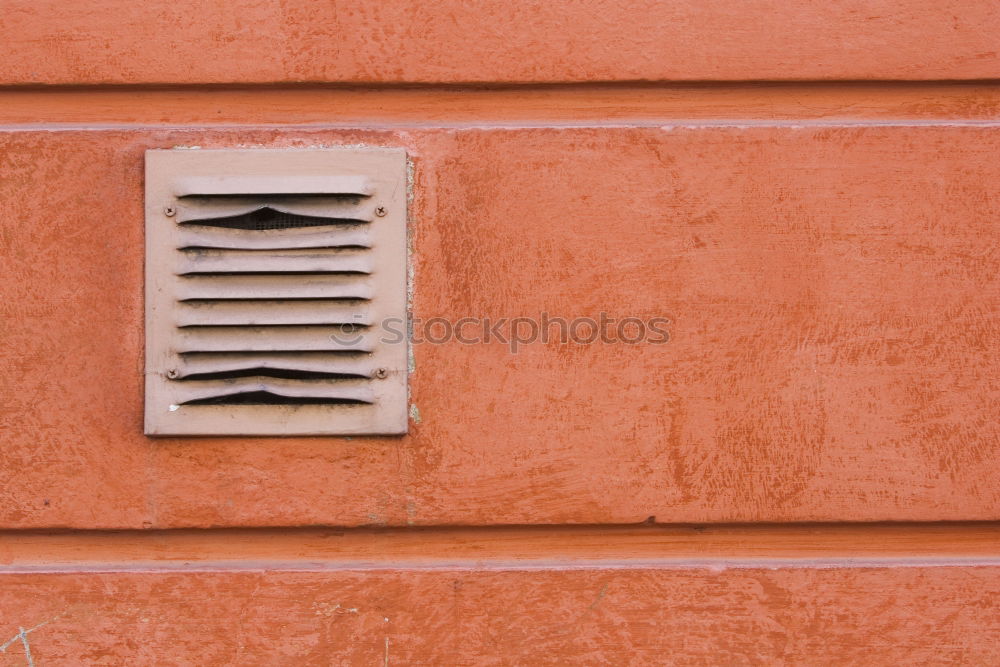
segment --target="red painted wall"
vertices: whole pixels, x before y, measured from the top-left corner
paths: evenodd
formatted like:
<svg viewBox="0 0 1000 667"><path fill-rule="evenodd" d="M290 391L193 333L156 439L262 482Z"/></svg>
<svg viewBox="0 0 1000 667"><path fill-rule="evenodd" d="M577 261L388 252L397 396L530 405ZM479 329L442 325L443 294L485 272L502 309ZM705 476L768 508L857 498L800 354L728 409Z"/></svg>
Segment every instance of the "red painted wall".
<svg viewBox="0 0 1000 667"><path fill-rule="evenodd" d="M37 664L467 664L728 662L989 662L997 659L1000 372L999 183L1000 12L989 2L715 2L333 3L34 3L6 0L0 14L0 250L6 277L0 284L0 541L0 577L1 664ZM664 345L549 344L414 345L410 435L403 438L147 438L142 435L143 150L176 146L337 146L405 146L414 166L411 220L414 318L667 316L671 340ZM737 523L748 552L712 543L683 554L655 525L640 536L649 558L623 568L636 546L615 525ZM541 540L532 525L559 525L571 542L594 530L610 548L586 562ZM414 539L428 552L420 567L394 557L359 566L357 556ZM122 531L176 556L166 565L117 543ZM323 558L301 528L333 527L326 539L353 545ZM494 535L455 560L435 560L442 549L479 531ZM228 531L235 527L276 540L265 560ZM809 545L833 531L836 545L816 561ZM187 539L228 548L177 555ZM868 543L885 538L895 549L862 554ZM784 529L797 536L794 550L778 549ZM529 565L509 545L534 549Z"/></svg>

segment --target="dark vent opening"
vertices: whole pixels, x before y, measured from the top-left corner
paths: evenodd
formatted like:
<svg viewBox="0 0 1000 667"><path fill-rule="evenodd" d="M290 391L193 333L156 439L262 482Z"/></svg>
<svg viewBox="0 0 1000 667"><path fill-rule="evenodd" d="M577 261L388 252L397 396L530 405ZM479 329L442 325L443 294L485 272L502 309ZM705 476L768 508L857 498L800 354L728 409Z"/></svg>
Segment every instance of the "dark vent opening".
<svg viewBox="0 0 1000 667"><path fill-rule="evenodd" d="M339 336L350 337L366 333L371 329L373 325L347 322L281 322L259 323L250 322L245 324L192 324L178 325L178 329L190 331L191 330L208 329L218 331L230 331L252 329L265 327L269 329L286 330L292 330L296 328L307 327L313 328L320 327L327 327L331 330L330 337ZM247 350L217 350L210 353L219 354L227 352L247 352ZM320 351L326 353L331 351Z"/></svg>
<svg viewBox="0 0 1000 667"><path fill-rule="evenodd" d="M303 271L287 270L257 270L235 271L214 271L192 270L190 271L180 272L176 274L182 277L201 276L259 276L288 275L307 276L314 275L318 276L335 275L355 276L358 275L370 275L371 271L361 270L307 270Z"/></svg>
<svg viewBox="0 0 1000 667"><path fill-rule="evenodd" d="M257 252L264 254L285 250L300 250L304 249L317 250L369 250L370 246L351 244L343 245L309 246L297 246L257 248L238 248L239 250ZM215 245L186 245L177 248L182 251L223 250L229 250L238 249L231 246ZM356 221L350 221L353 225ZM187 224L198 224L196 223L184 223Z"/></svg>
<svg viewBox="0 0 1000 667"><path fill-rule="evenodd" d="M218 296L209 298L199 297L184 298L178 299L179 302L188 303L231 302L239 301L243 302L266 301L272 301L279 300L272 296L252 297L236 297ZM366 302L371 300L367 297L349 296L340 296L318 297L314 296L300 297L292 297L281 297L281 301L329 301L338 302L353 301Z"/></svg>
<svg viewBox="0 0 1000 667"><path fill-rule="evenodd" d="M284 322L262 323L228 324L218 324L214 323L179 325L178 328L187 330L230 331L234 329L253 330L263 328L270 329L275 328L284 329L328 327L330 335L347 335L364 332L371 329L373 325L363 323L335 321L327 323L311 322ZM224 350L194 350L190 352L203 352L218 353ZM236 350L240 352L265 352L265 350ZM290 350L267 350L266 352L288 351Z"/></svg>
<svg viewBox="0 0 1000 667"><path fill-rule="evenodd" d="M271 202L276 203L293 202L306 198L320 200L335 201L345 205L356 206L360 205L362 201L370 198L371 194L342 192L336 193L321 193L299 192L294 193L282 192L255 192L251 194L244 192L238 192L222 193L215 192L208 194L186 194L179 197L185 201L197 203L210 202L214 200L245 199L249 197L260 198L265 197Z"/></svg>
<svg viewBox="0 0 1000 667"><path fill-rule="evenodd" d="M192 400L183 403L183 405L294 405L315 404L338 405L364 405L369 403L357 399L285 396L266 391L255 391L253 392L244 392Z"/></svg>
<svg viewBox="0 0 1000 667"><path fill-rule="evenodd" d="M308 380L331 379L366 379L368 376L362 374L315 371L275 368L256 367L243 369L199 373L186 375L179 379L183 381L230 379L249 377L266 377L286 379Z"/></svg>
<svg viewBox="0 0 1000 667"><path fill-rule="evenodd" d="M370 356L370 352L355 350L336 350L328 351L306 350L280 350L266 352L269 356L293 359L306 359L332 356L347 358L365 358ZM214 351L193 350L179 352L180 356L186 358L197 358L207 356L216 356L220 355L233 356L256 354L245 350L220 350Z"/></svg>
<svg viewBox="0 0 1000 667"><path fill-rule="evenodd" d="M357 224L365 221L347 218L336 218L300 215L281 212L269 207L265 207L251 212L234 216L193 220L181 223L187 225L195 225L249 231L264 231L326 226L341 224Z"/></svg>

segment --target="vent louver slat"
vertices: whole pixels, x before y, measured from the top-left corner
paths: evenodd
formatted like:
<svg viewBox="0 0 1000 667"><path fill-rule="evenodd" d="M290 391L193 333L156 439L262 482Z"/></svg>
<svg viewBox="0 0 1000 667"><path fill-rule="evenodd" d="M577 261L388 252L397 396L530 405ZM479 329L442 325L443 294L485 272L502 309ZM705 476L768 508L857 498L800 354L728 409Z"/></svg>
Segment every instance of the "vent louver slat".
<svg viewBox="0 0 1000 667"><path fill-rule="evenodd" d="M227 230L223 228L190 228L179 231L179 249L219 249L266 250L324 248L370 248L372 243L369 230L358 227L337 227L323 228L308 227L291 230L280 230L262 231L250 238L237 230Z"/></svg>
<svg viewBox="0 0 1000 667"><path fill-rule="evenodd" d="M210 379L224 377L266 376L273 377L303 377L299 374L310 374L316 377L372 377L374 368L366 356L331 353L294 351L290 352L262 352L258 353L239 351L235 353L204 353L200 352L184 354L177 375L178 379Z"/></svg>
<svg viewBox="0 0 1000 667"><path fill-rule="evenodd" d="M224 274L208 276L179 276L177 295L179 301L217 299L372 299L373 291L368 277L352 275L240 275Z"/></svg>
<svg viewBox="0 0 1000 667"><path fill-rule="evenodd" d="M374 206L369 197L352 196L292 197L274 195L265 197L239 198L211 196L190 197L178 200L176 219L179 223L190 224L199 224L199 220L212 219L222 219L251 214L268 209L273 213L359 222L370 222L374 216Z"/></svg>
<svg viewBox="0 0 1000 667"><path fill-rule="evenodd" d="M283 397L282 403L294 398L311 399L318 401L335 401L365 403L372 403L374 399L369 380L354 380L311 378L303 380L257 377L245 377L219 381L184 381L178 392L180 404L210 403L216 405L225 404L231 397L236 397L239 402L244 402L244 394L256 394L259 398L260 404L266 404L267 400L261 395L269 395Z"/></svg>
<svg viewBox="0 0 1000 667"><path fill-rule="evenodd" d="M175 347L178 352L260 351L373 351L373 335L353 331L345 334L340 326L296 326L267 327L202 326L177 329Z"/></svg>
<svg viewBox="0 0 1000 667"><path fill-rule="evenodd" d="M245 197L249 195L348 195L369 196L375 193L370 178L364 175L328 175L308 174L286 175L271 173L264 175L259 174L232 173L195 176L180 176L174 180L173 191L178 198L197 196L232 196Z"/></svg>
<svg viewBox="0 0 1000 667"><path fill-rule="evenodd" d="M225 250L191 249L183 250L178 269L179 275L189 275L209 273L355 273L368 274L372 272L371 258L369 253L330 248L326 249L281 250L264 253L254 250Z"/></svg>
<svg viewBox="0 0 1000 667"><path fill-rule="evenodd" d="M149 247L147 361L164 368L147 375L147 432L154 434L256 434L405 433L405 340L382 341L374 324L387 317L405 318L405 203L400 200L406 161L401 151L330 151L150 151L147 156L147 232ZM363 174L262 174L284 164L313 173L318 166ZM307 167L293 157L319 164ZM169 199L158 212L156 204Z"/></svg>
<svg viewBox="0 0 1000 667"><path fill-rule="evenodd" d="M244 301L205 300L183 302L177 307L177 327L206 326L214 325L225 326L307 325L349 325L368 326L374 324L367 303L350 300L264 300Z"/></svg>

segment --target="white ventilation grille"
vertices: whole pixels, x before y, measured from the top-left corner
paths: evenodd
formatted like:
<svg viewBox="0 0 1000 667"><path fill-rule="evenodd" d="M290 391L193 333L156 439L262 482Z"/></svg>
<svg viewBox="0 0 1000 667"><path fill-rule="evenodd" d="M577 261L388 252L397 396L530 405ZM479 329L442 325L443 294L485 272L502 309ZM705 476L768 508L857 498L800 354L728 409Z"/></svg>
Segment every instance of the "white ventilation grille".
<svg viewBox="0 0 1000 667"><path fill-rule="evenodd" d="M146 433L153 435L266 435L397 434L406 432L406 153L395 149L290 149L284 150L147 150L146 230L147 234Z"/></svg>

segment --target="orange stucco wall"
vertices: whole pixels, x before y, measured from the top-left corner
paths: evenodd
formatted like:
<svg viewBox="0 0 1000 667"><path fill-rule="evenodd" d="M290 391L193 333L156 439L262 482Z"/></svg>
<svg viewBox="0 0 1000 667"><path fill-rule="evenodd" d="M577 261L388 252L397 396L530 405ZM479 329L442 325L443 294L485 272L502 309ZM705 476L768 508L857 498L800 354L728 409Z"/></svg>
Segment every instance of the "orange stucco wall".
<svg viewBox="0 0 1000 667"><path fill-rule="evenodd" d="M601 2L281 3L97 2L75 5L7 0L0 10L0 253L5 271L0 286L0 646L0 664L419 664L870 662L995 662L999 656L1000 454L1000 258L997 254L1000 168L1000 12L989 2ZM142 435L143 151L150 148L343 145L404 146L412 162L412 312L414 317L667 317L668 344L545 344L413 345L410 434L402 438L147 438ZM728 543L694 530L683 548L665 532L691 524L737 524ZM581 547L569 552L537 531L548 526ZM618 526L646 523L635 535Z"/></svg>

